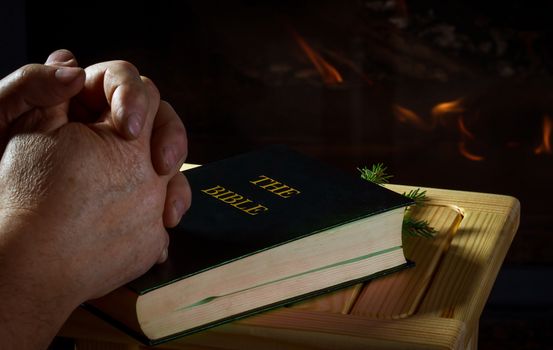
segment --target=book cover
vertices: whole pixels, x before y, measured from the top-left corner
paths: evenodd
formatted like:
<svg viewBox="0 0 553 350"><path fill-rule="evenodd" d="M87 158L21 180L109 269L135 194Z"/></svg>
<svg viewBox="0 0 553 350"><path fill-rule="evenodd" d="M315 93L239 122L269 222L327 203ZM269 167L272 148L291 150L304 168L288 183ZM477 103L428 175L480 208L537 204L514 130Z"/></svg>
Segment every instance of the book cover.
<svg viewBox="0 0 553 350"><path fill-rule="evenodd" d="M170 230L169 258L166 263L154 266L149 272L128 285L131 289L140 294L236 259L327 229L395 208L412 204L411 200L401 195L362 179L351 176L283 146L275 146L240 155L184 171L192 189L192 206L176 228ZM272 179L279 182L271 190L283 186L281 193L289 188L298 192L290 191L281 196L261 187L272 183L264 178ZM245 198L229 204L231 194L217 198L209 194L211 188L213 193L225 194L229 191ZM245 213L245 210L257 207L256 212Z"/></svg>
<svg viewBox="0 0 553 350"><path fill-rule="evenodd" d="M169 256L167 262L155 266L144 275L129 283L127 287L139 296L190 277L279 246L352 222L412 204L410 199L372 183L339 171L285 147L274 146L265 149L240 155L185 171L192 190L192 206L176 228L170 230ZM148 344L154 344L173 339L180 336L317 294L332 290L406 267L404 264L363 278L340 283L233 315L228 316L193 329L187 329L160 339L148 339L134 331L129 333ZM126 327L116 320L111 320L119 326ZM401 249L400 245L387 249Z"/></svg>

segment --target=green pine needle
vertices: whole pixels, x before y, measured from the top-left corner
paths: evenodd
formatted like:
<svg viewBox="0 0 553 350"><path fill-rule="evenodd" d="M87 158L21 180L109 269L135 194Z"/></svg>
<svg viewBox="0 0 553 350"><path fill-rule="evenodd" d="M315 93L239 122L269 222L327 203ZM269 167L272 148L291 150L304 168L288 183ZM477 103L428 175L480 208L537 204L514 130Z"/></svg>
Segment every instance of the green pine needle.
<svg viewBox="0 0 553 350"><path fill-rule="evenodd" d="M423 206L428 199L426 196L426 191L421 190L420 188L416 188L416 189L411 190L407 193L404 192L403 195L415 201L415 206Z"/></svg>
<svg viewBox="0 0 553 350"><path fill-rule="evenodd" d="M410 207L408 207L405 213L402 228L402 233L404 236L419 237L424 237L429 238L433 237L436 233L435 229L431 227L426 220L417 220L410 217ZM361 168L357 168L361 174L361 178L379 185L386 184L393 176L386 174L387 168L381 163L373 164L370 169L366 167ZM403 195L411 199L415 202L413 206L423 206L427 200L426 192L418 188L412 190L407 193L403 193Z"/></svg>
<svg viewBox="0 0 553 350"><path fill-rule="evenodd" d="M402 233L407 236L417 237L415 236L421 237L432 238L436 233L435 229L431 227L427 221L423 220L419 220L413 219L408 216L405 216L403 222Z"/></svg>
<svg viewBox="0 0 553 350"><path fill-rule="evenodd" d="M377 184L384 184L389 182L389 179L393 177L393 176L386 174L387 167L385 167L382 163L373 164L370 170L366 167L361 168L357 168L361 173L361 178L366 179L364 180L370 181Z"/></svg>

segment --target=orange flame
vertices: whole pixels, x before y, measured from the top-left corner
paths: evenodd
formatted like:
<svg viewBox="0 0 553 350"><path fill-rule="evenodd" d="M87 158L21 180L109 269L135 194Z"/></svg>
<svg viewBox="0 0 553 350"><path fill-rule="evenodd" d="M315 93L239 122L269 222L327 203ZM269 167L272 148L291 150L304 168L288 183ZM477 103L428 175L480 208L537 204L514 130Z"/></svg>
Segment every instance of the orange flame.
<svg viewBox="0 0 553 350"><path fill-rule="evenodd" d="M463 100L464 99L460 98L459 99L451 101L439 103L432 108L431 114L435 122L448 116L458 114L465 112L465 109L462 104Z"/></svg>
<svg viewBox="0 0 553 350"><path fill-rule="evenodd" d="M458 128L461 134L471 139L474 139L474 134L468 130L465 124L463 117L459 117L458 120Z"/></svg>
<svg viewBox="0 0 553 350"><path fill-rule="evenodd" d="M472 161L483 161L486 157L475 154L467 150L466 143L466 139L475 139L474 135L466 126L464 118L462 114L466 111L463 105L463 99L459 97L459 99L451 101L440 103L434 106L431 113L435 121L451 115L457 115L457 125L461 138L458 144L458 149L461 155Z"/></svg>
<svg viewBox="0 0 553 350"><path fill-rule="evenodd" d="M534 154L539 155L537 154L542 154L546 153L548 154L552 154L551 141L551 134L553 126L553 122L550 116L546 115L543 117L542 136L542 141L540 145L534 149Z"/></svg>
<svg viewBox="0 0 553 350"><path fill-rule="evenodd" d="M330 50L325 50L326 55L327 54L333 59L349 67L350 68L356 73L369 85L373 85L374 83L363 71L355 62L334 51Z"/></svg>
<svg viewBox="0 0 553 350"><path fill-rule="evenodd" d="M458 148L461 155L470 160L475 161L484 161L485 157L472 153L467 150L466 145L464 140L463 140L458 143ZM463 139L473 139L475 138L474 134L466 127L464 119L462 116L459 116L458 120L458 129Z"/></svg>
<svg viewBox="0 0 553 350"><path fill-rule="evenodd" d="M486 158L485 157L474 154L470 152L466 149L466 146L464 141L460 141L458 144L458 148L460 153L466 158L473 161L482 161Z"/></svg>
<svg viewBox="0 0 553 350"><path fill-rule="evenodd" d="M403 123L408 123L414 125L420 129L427 130L431 130L435 128L439 120L445 117L458 115L466 111L462 104L463 100L464 99L461 98L451 101L436 104L431 110L432 122L425 121L424 119L419 116L413 111L404 107L397 105L393 106L393 112L397 120ZM460 131L463 133L468 130L465 129Z"/></svg>
<svg viewBox="0 0 553 350"><path fill-rule="evenodd" d="M314 50L310 46L299 34L293 32L294 37L296 41L306 55L313 64L321 76L324 83L328 85L334 85L339 84L343 82L343 78L336 68L331 65Z"/></svg>
<svg viewBox="0 0 553 350"><path fill-rule="evenodd" d="M445 126L452 126L456 123L459 134L458 150L461 155L471 161L483 161L487 157L472 152L468 150L467 145L469 141L478 139L476 136L467 126L465 117L466 109L463 103L463 97L455 100L439 103L434 106L431 111L432 120L429 122L410 109L397 105L393 105L393 112L395 117L399 122L412 125L417 128L422 130L429 131L433 130L439 123ZM541 138L541 142L538 146L534 148L533 153L537 155L542 154L553 154L552 140L553 128L553 118L547 114L543 116ZM511 141L506 144L507 147L511 148L520 147L519 143L515 141ZM477 119L478 115L476 114L473 120Z"/></svg>
<svg viewBox="0 0 553 350"><path fill-rule="evenodd" d="M402 123L409 124L413 125L422 130L429 130L433 127L430 125L418 115L413 111L407 108L403 107L399 105L393 105L393 113L397 120Z"/></svg>

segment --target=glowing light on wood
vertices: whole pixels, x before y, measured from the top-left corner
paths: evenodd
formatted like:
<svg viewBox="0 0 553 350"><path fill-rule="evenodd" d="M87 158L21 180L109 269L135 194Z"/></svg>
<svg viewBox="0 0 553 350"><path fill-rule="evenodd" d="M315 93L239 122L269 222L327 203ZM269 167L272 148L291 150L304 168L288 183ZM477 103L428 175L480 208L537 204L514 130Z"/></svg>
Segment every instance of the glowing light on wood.
<svg viewBox="0 0 553 350"><path fill-rule="evenodd" d="M343 79L341 75L335 67L334 67L318 54L299 34L292 31L294 38L302 50L313 64L321 76L323 82L327 85L334 85L342 83Z"/></svg>
<svg viewBox="0 0 553 350"><path fill-rule="evenodd" d="M541 154L552 154L551 141L551 133L553 126L553 122L550 116L546 115L543 117L542 136L542 140L540 145L533 150L536 155Z"/></svg>

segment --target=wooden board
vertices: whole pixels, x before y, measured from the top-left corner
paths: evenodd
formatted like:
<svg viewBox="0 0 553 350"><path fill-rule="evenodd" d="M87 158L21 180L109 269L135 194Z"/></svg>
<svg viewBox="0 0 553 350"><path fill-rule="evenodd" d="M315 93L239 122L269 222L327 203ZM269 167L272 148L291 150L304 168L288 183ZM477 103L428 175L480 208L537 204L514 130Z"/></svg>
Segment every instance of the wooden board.
<svg viewBox="0 0 553 350"><path fill-rule="evenodd" d="M435 239L413 238L405 242L406 255L417 263L416 267L363 285L359 285L327 295L225 325L174 341L157 348L176 349L352 349L378 348L395 349L454 349L477 348L478 321L502 262L518 227L520 206L515 198L498 195L427 188L427 194L430 200L427 206L416 213L416 217L428 220L439 231ZM83 310L76 310L59 334L78 339L78 349L113 349L118 343L121 349L143 349L130 338ZM414 187L389 184L390 189L404 193Z"/></svg>
<svg viewBox="0 0 553 350"><path fill-rule="evenodd" d="M463 217L461 213L448 207L440 206L429 206L415 214L418 219L428 220L437 232L434 240L420 237L406 237L404 248L406 257L416 263L416 268L398 273L385 278L376 280L366 284L353 308L350 313L377 319L396 319L411 316L415 313L428 289L439 263L447 249Z"/></svg>

